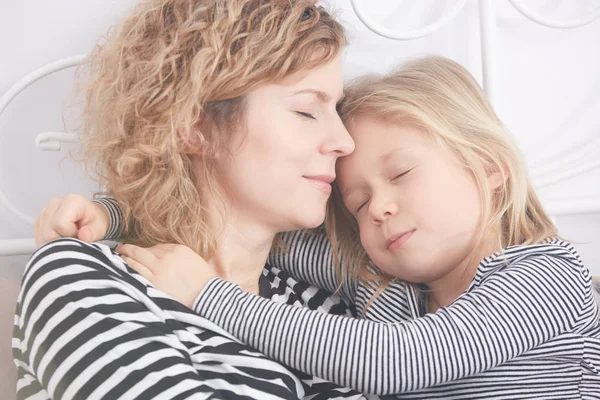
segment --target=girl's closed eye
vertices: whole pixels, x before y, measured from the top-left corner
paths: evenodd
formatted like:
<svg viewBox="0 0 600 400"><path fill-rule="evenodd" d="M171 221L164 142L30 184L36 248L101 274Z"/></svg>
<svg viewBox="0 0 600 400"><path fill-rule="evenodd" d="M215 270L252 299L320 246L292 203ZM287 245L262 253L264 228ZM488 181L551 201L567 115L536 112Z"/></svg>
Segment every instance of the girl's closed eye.
<svg viewBox="0 0 600 400"><path fill-rule="evenodd" d="M368 198L364 200L363 200L357 204L359 205L355 208L354 214L357 215L361 209L363 209L367 204L369 200Z"/></svg>
<svg viewBox="0 0 600 400"><path fill-rule="evenodd" d="M392 182L395 181L400 178L406 175L414 169L415 168L410 168L410 169L402 171L402 172L395 174L393 178L391 180Z"/></svg>

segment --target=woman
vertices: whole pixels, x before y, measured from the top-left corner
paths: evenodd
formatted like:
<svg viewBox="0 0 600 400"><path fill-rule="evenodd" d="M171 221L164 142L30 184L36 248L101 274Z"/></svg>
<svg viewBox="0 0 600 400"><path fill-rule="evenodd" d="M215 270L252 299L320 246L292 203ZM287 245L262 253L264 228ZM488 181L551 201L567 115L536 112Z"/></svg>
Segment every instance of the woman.
<svg viewBox="0 0 600 400"><path fill-rule="evenodd" d="M89 76L85 82L84 156L122 207L128 242L151 247L157 256L203 256L221 276L267 298L333 313L351 315L341 299L297 281L264 263L279 232L318 227L323 221L337 157L351 153L354 145L335 110L343 90L340 53L345 40L342 27L312 0L202 0L147 0L140 2L89 58ZM295 376L289 370L240 344L232 337L160 291L126 265L121 258L105 246L65 238L41 247L32 257L25 270L15 318L13 352L19 375L18 398L220 398L295 398L319 394L327 398L364 398L359 394L304 375ZM194 273L205 274L209 271L199 268Z"/></svg>

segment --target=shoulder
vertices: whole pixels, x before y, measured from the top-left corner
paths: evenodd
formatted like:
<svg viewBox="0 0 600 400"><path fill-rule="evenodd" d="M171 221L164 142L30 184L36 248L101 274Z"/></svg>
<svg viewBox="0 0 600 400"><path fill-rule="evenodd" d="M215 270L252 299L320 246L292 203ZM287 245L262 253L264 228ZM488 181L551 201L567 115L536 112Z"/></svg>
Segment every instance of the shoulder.
<svg viewBox="0 0 600 400"><path fill-rule="evenodd" d="M123 260L105 244L99 243L88 243L72 238L61 238L48 243L42 246L35 251L29 260L25 269L25 274L33 272L38 269L42 268L46 270L66 267L76 264L80 264L87 265L91 267L99 266L113 270L118 269L124 270L125 266Z"/></svg>
<svg viewBox="0 0 600 400"><path fill-rule="evenodd" d="M71 324L89 315L92 309L102 315L107 311L115 310L114 305L119 304L117 308L126 314L133 309L157 310L157 306L148 294L148 287L142 280L141 276L129 272L128 268L121 258L107 246L99 243L90 244L74 239L60 239L42 246L33 254L25 269L17 302L15 315L21 326L31 319L42 325L55 315L58 322L71 315Z"/></svg>
<svg viewBox="0 0 600 400"><path fill-rule="evenodd" d="M579 255L571 243L555 238L550 238L536 244L510 246L495 254L483 260L481 264L482 269L487 270L495 270L505 268L517 268L525 265L554 268L565 268L578 270L584 268L583 263Z"/></svg>
<svg viewBox="0 0 600 400"><path fill-rule="evenodd" d="M505 249L507 256L511 258L515 257L524 258L547 257L567 260L574 264L583 265L581 258L572 244L559 238L549 238L539 243L530 245L524 245L512 246Z"/></svg>
<svg viewBox="0 0 600 400"><path fill-rule="evenodd" d="M131 276L124 261L106 245L99 243L89 244L76 239L68 238L61 238L46 244L36 250L29 260L25 268L22 279L22 288L26 290L33 285L49 284L51 281L53 286L64 284L71 284L78 283L82 278L93 279L130 280Z"/></svg>
<svg viewBox="0 0 600 400"><path fill-rule="evenodd" d="M557 238L550 238L536 244L511 246L483 260L481 264L476 279L483 283L488 280L503 279L517 280L522 282L535 281L537 285L543 282L554 282L558 285L565 286L591 286L591 275L589 271L584 265L578 253L571 243Z"/></svg>

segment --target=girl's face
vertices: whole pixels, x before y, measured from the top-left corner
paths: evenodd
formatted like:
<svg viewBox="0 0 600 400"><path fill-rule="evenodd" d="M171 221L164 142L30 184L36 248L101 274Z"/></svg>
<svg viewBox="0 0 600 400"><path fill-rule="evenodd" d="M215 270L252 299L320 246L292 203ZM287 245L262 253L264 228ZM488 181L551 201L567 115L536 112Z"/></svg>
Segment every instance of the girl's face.
<svg viewBox="0 0 600 400"><path fill-rule="evenodd" d="M455 156L435 143L425 132L415 127L384 122L368 117L360 117L349 125L349 130L356 143L356 151L340 160L337 167L338 183L345 205L358 221L361 242L373 262L382 270L394 276L413 283L430 283L442 278L471 255L481 210L480 199L474 176L460 164Z"/></svg>
<svg viewBox="0 0 600 400"><path fill-rule="evenodd" d="M324 221L326 203L331 191L331 183L335 177L335 164L338 157L352 153L355 144L337 115L336 106L343 95L341 55L330 62L319 67L290 76L284 82L262 85L247 95L244 116L244 128L234 135L231 151L231 157L227 157L220 168L234 222L250 223L277 232L317 227Z"/></svg>

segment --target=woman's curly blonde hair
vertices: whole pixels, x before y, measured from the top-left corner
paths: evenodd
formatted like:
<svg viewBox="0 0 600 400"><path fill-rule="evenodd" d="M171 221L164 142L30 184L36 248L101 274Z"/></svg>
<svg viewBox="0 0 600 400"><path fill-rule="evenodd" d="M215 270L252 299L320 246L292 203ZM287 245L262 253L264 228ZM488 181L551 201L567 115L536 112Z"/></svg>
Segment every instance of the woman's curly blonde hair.
<svg viewBox="0 0 600 400"><path fill-rule="evenodd" d="M125 224L123 237L129 242L145 246L166 242L184 244L205 257L211 257L215 248L215 233L207 226L207 204L218 194L215 155L226 151L232 131L243 128L244 95L259 85L279 81L293 73L322 65L335 57L345 44L344 28L314 0L143 0L128 15L93 51L80 71L80 88L84 96L83 133L83 158L122 207Z"/></svg>

